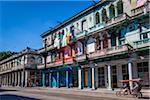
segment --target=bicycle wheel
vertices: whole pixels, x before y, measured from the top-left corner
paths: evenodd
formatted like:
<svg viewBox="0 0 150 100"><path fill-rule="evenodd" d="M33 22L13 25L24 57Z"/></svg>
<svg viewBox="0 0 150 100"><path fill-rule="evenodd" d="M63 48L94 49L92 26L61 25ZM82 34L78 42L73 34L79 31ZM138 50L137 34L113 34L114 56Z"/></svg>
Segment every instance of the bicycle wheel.
<svg viewBox="0 0 150 100"><path fill-rule="evenodd" d="M121 96L121 91L117 91L116 94L116 96Z"/></svg>
<svg viewBox="0 0 150 100"><path fill-rule="evenodd" d="M140 92L139 91L136 95L137 98L141 98L142 97L142 93Z"/></svg>

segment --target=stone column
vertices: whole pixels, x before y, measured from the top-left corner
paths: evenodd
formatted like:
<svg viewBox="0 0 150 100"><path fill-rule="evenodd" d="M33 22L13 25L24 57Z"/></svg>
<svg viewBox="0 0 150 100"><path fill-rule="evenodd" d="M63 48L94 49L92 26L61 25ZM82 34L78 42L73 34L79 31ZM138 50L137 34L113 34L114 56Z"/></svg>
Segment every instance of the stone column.
<svg viewBox="0 0 150 100"><path fill-rule="evenodd" d="M67 69L66 74L66 87L69 88L69 73Z"/></svg>
<svg viewBox="0 0 150 100"><path fill-rule="evenodd" d="M109 36L108 41L108 48L111 48L111 40Z"/></svg>
<svg viewBox="0 0 150 100"><path fill-rule="evenodd" d="M105 87L108 87L108 67L104 67L104 71L105 83Z"/></svg>
<svg viewBox="0 0 150 100"><path fill-rule="evenodd" d="M28 82L29 72L27 69L25 72L25 87L27 87L28 86Z"/></svg>
<svg viewBox="0 0 150 100"><path fill-rule="evenodd" d="M102 10L100 10L99 13L100 19L100 23L104 23L102 21Z"/></svg>
<svg viewBox="0 0 150 100"><path fill-rule="evenodd" d="M116 46L119 46L119 38L120 37L116 36Z"/></svg>
<svg viewBox="0 0 150 100"><path fill-rule="evenodd" d="M103 50L103 40L101 40L101 50Z"/></svg>
<svg viewBox="0 0 150 100"><path fill-rule="evenodd" d="M82 79L81 74L81 68L79 68L78 71L78 88L81 89L82 89L82 82L81 79L82 81L81 77Z"/></svg>
<svg viewBox="0 0 150 100"><path fill-rule="evenodd" d="M95 69L93 64L92 69L92 89L95 89Z"/></svg>
<svg viewBox="0 0 150 100"><path fill-rule="evenodd" d="M24 87L24 71L21 71L21 86Z"/></svg>
<svg viewBox="0 0 150 100"><path fill-rule="evenodd" d="M18 71L18 86L20 86L20 71Z"/></svg>
<svg viewBox="0 0 150 100"><path fill-rule="evenodd" d="M15 72L15 78L16 78L15 82L15 86L17 86L18 82L18 74L19 73Z"/></svg>
<svg viewBox="0 0 150 100"><path fill-rule="evenodd" d="M45 72L43 70L42 75L42 84L44 88L45 86Z"/></svg>
<svg viewBox="0 0 150 100"><path fill-rule="evenodd" d="M109 6L106 6L106 13L109 20L110 17L109 10Z"/></svg>
<svg viewBox="0 0 150 100"><path fill-rule="evenodd" d="M106 66L108 67L108 87L107 87L110 91L112 88L111 81L112 83L111 76L111 66L110 65Z"/></svg>
<svg viewBox="0 0 150 100"><path fill-rule="evenodd" d="M130 62L128 62L128 70L129 76L129 80L132 80L132 75L133 77L132 72L132 63ZM133 84L134 83L130 82L129 81L130 89L133 89Z"/></svg>
<svg viewBox="0 0 150 100"><path fill-rule="evenodd" d="M114 3L115 15L116 18L118 16L117 5L118 4Z"/></svg>

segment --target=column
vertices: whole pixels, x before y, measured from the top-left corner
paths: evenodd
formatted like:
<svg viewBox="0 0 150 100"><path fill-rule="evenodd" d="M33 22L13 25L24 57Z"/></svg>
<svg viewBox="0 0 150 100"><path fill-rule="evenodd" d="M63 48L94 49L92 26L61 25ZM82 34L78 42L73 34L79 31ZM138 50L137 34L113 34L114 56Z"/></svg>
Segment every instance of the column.
<svg viewBox="0 0 150 100"><path fill-rule="evenodd" d="M116 36L116 46L119 46L119 38L120 37Z"/></svg>
<svg viewBox="0 0 150 100"><path fill-rule="evenodd" d="M118 16L117 5L118 4L114 3L115 15L116 18Z"/></svg>
<svg viewBox="0 0 150 100"><path fill-rule="evenodd" d="M45 86L45 72L43 70L42 75L42 84L44 88Z"/></svg>
<svg viewBox="0 0 150 100"><path fill-rule="evenodd" d="M88 88L91 88L91 68L88 68Z"/></svg>
<svg viewBox="0 0 150 100"><path fill-rule="evenodd" d="M108 41L108 48L111 48L111 40L109 36Z"/></svg>
<svg viewBox="0 0 150 100"><path fill-rule="evenodd" d="M59 72L57 72L57 86L59 89Z"/></svg>
<svg viewBox="0 0 150 100"><path fill-rule="evenodd" d="M128 62L128 70L129 76L129 80L132 80L132 63L130 62ZM133 84L134 83L130 82L129 81L130 89L133 89Z"/></svg>
<svg viewBox="0 0 150 100"><path fill-rule="evenodd" d="M18 71L18 86L20 86L20 71Z"/></svg>
<svg viewBox="0 0 150 100"><path fill-rule="evenodd" d="M15 82L15 86L17 86L18 80L18 74L19 73L15 72L15 79L16 77Z"/></svg>
<svg viewBox="0 0 150 100"><path fill-rule="evenodd" d="M66 74L66 87L69 88L69 73L67 69Z"/></svg>
<svg viewBox="0 0 150 100"><path fill-rule="evenodd" d="M92 89L95 89L95 69L93 65L92 68Z"/></svg>
<svg viewBox="0 0 150 100"><path fill-rule="evenodd" d="M109 6L106 6L106 11L108 19L110 18L109 10Z"/></svg>
<svg viewBox="0 0 150 100"><path fill-rule="evenodd" d="M108 87L107 87L110 91L112 89L111 80L112 82L111 77L111 66L110 65L106 66L108 67Z"/></svg>
<svg viewBox="0 0 150 100"><path fill-rule="evenodd" d="M29 74L28 76L29 73L26 69L25 74L25 87L29 86L28 85L28 80Z"/></svg>
<svg viewBox="0 0 150 100"><path fill-rule="evenodd" d="M101 50L103 50L103 40L101 40Z"/></svg>
<svg viewBox="0 0 150 100"><path fill-rule="evenodd" d="M82 81L81 76L81 68L79 68L78 71L78 88L81 89L82 89L82 84L81 79Z"/></svg>
<svg viewBox="0 0 150 100"><path fill-rule="evenodd" d="M24 87L24 71L21 71L21 86Z"/></svg>
<svg viewBox="0 0 150 100"><path fill-rule="evenodd" d="M99 13L100 19L100 23L104 23L102 21L102 11L101 9Z"/></svg>
<svg viewBox="0 0 150 100"><path fill-rule="evenodd" d="M52 87L51 82L52 82L52 78L50 77L52 77L52 73L50 71L49 73L49 87Z"/></svg>

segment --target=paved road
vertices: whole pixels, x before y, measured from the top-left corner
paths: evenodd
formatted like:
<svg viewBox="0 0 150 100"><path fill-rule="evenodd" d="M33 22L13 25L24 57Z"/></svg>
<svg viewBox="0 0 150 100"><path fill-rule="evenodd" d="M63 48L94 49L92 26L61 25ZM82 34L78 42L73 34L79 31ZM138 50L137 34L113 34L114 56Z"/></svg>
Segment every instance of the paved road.
<svg viewBox="0 0 150 100"><path fill-rule="evenodd" d="M0 92L0 100L119 100L123 99L121 97L109 96L106 95L105 97L104 94L101 98L101 96L95 97L97 96L82 95L70 94L58 93L51 91L51 92L35 91L31 90L31 92L28 88L28 90L22 89L17 90L19 89L14 90L16 89L11 90L5 89L1 89ZM132 98L130 98L130 100L134 99Z"/></svg>

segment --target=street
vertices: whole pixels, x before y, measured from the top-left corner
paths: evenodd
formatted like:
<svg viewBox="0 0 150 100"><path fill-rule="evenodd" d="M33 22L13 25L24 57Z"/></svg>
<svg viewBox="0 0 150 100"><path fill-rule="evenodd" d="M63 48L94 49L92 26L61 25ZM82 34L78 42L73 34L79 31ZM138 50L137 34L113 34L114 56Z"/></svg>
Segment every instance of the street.
<svg viewBox="0 0 150 100"><path fill-rule="evenodd" d="M98 96L93 95L92 93L90 94L87 93L87 96L86 93L86 92L82 94L83 93L77 92L79 93L73 92L67 92L69 91L65 92L61 92L57 90L55 92L52 88L52 90L42 90L38 89L22 88L10 88L12 89L6 88L7 89L3 88L5 89L0 89L0 100L128 100L126 99L131 100L132 100L136 98L127 97L129 98L123 97L118 97L114 95L110 94L109 95L107 94L95 94ZM142 98L145 99L149 99L147 98Z"/></svg>

